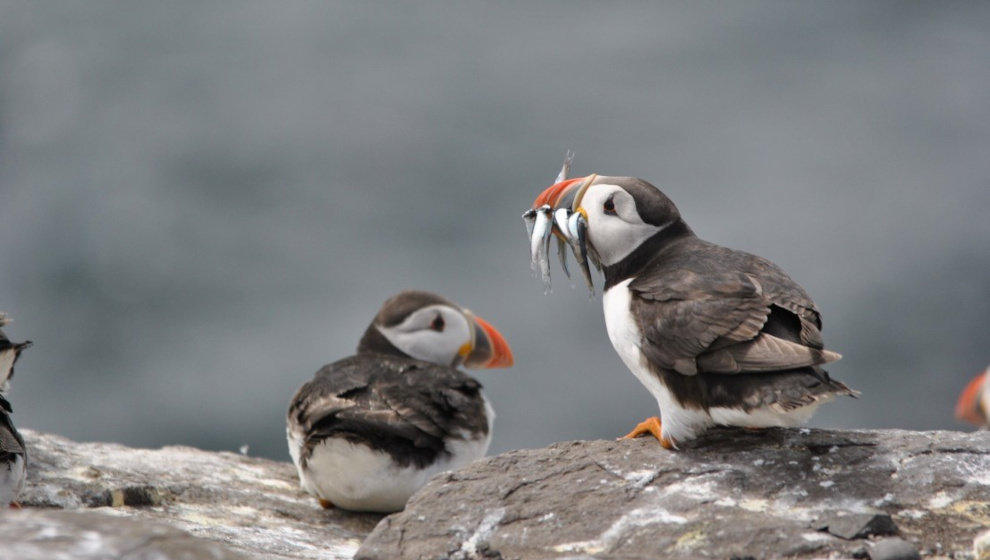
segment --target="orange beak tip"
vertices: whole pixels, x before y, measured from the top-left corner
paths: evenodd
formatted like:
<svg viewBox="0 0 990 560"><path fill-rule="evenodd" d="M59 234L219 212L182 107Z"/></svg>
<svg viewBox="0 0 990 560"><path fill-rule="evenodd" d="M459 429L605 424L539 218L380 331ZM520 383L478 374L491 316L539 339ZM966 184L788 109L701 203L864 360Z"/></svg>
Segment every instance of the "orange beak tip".
<svg viewBox="0 0 990 560"><path fill-rule="evenodd" d="M489 323L479 317L475 316L475 320L488 337L492 351L492 358L481 367L488 368L504 368L511 367L514 363L514 358L510 347L505 339L498 330Z"/></svg>

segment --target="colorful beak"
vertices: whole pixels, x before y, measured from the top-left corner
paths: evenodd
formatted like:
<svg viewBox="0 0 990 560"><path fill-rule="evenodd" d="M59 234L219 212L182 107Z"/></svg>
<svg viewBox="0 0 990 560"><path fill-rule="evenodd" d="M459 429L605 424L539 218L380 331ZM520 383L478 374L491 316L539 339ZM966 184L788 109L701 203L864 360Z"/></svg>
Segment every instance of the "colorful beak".
<svg viewBox="0 0 990 560"><path fill-rule="evenodd" d="M550 206L553 210L564 206L557 203L569 192L576 192L576 186L581 184L585 177L579 177L565 180L552 185L542 192L534 201L532 208L536 209L546 205Z"/></svg>
<svg viewBox="0 0 990 560"><path fill-rule="evenodd" d="M589 290L593 295L594 289L589 266L589 259L598 268L597 260L590 259L587 242L587 213L579 206L584 194L597 178L597 173L588 176L559 181L542 192L534 201L532 208L526 211L523 215L530 241L531 265L534 271L539 270L548 291L550 280L548 255L551 233L558 238L558 253L563 271L569 276L566 260L565 246L570 247Z"/></svg>
<svg viewBox="0 0 990 560"><path fill-rule="evenodd" d="M597 178L598 174L592 174L588 176L570 179L556 183L545 190L535 199L532 208L537 210L546 204L553 210L564 208L576 213L580 204L580 200L586 190Z"/></svg>
<svg viewBox="0 0 990 560"><path fill-rule="evenodd" d="M990 420L987 416L988 412L984 407L984 395L987 388L986 385L988 374L985 372L969 382L960 395L955 410L955 414L958 419L971 423L978 426L986 426Z"/></svg>
<svg viewBox="0 0 990 560"><path fill-rule="evenodd" d="M486 321L468 312L467 316L473 327L474 331L473 341L466 349L463 362L466 368L504 368L511 367L514 363L514 357L508 344L499 331Z"/></svg>

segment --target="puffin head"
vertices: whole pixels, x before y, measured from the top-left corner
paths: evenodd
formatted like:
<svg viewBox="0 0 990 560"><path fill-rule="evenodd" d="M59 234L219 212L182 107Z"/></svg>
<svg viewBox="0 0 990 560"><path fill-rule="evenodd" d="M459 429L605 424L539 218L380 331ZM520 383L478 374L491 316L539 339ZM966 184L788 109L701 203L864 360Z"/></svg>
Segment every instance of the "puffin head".
<svg viewBox="0 0 990 560"><path fill-rule="evenodd" d="M14 374L14 367L22 351L33 345L31 341L17 343L11 342L2 330L0 330L0 394L5 393L9 390L11 380ZM0 312L0 327L6 326L12 320L5 314Z"/></svg>
<svg viewBox="0 0 990 560"><path fill-rule="evenodd" d="M641 179L630 177L612 177L593 175L578 184L577 188L569 187L560 195L559 200L571 199L571 211L580 215L586 223L588 246L602 266L611 266L621 261L647 240L667 227L681 220L680 213L671 200L653 185ZM573 188L574 193L572 198L570 192Z"/></svg>
<svg viewBox="0 0 990 560"><path fill-rule="evenodd" d="M545 284L549 282L548 249L551 233L557 236L559 248L569 244L590 288L592 288L588 262L600 268L605 267L606 279L609 279L609 267L620 263L639 248L665 230L672 236L691 233L673 202L656 187L641 179L630 177L613 177L594 174L584 177L560 180L543 191L534 201L532 207L523 214L530 236L533 267L542 270ZM566 271L566 260L561 256L561 262Z"/></svg>
<svg viewBox="0 0 990 560"><path fill-rule="evenodd" d="M470 368L499 368L513 366L514 359L510 348L503 336L490 324L471 312L435 294L423 291L404 291L386 300L359 343L358 352L373 352L397 354L421 360L454 367L462 364Z"/></svg>
<svg viewBox="0 0 990 560"><path fill-rule="evenodd" d="M986 384L990 374L990 366L987 370L970 381L960 395L956 405L955 414L958 419L983 427L990 427L990 387Z"/></svg>

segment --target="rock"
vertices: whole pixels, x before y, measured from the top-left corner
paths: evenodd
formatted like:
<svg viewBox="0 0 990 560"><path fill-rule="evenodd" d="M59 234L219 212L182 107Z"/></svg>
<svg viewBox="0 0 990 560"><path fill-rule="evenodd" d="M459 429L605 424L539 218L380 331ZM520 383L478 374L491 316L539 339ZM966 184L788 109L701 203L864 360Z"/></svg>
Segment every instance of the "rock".
<svg viewBox="0 0 990 560"><path fill-rule="evenodd" d="M710 557L748 559L831 557L910 558L922 553L962 558L985 554L987 538L977 536L990 522L990 433L786 430L753 431L720 429L675 453L663 450L651 439L560 443L544 449L514 451L480 461L458 472L439 475L414 497L405 511L388 517L321 509L314 499L300 492L292 464L177 446L151 450L101 443L76 443L60 437L24 430L29 456L28 482L20 498L25 510L0 511L0 558L38 559L157 558L165 559L316 558L449 558L453 559L632 558ZM870 541L895 530L901 538Z"/></svg>
<svg viewBox="0 0 990 560"><path fill-rule="evenodd" d="M910 543L900 538L893 537L881 540L875 543L871 548L869 552L871 560L920 560L921 556L917 549Z"/></svg>
<svg viewBox="0 0 990 560"><path fill-rule="evenodd" d="M0 558L43 559L70 558L74 560L101 560L106 559L137 560L147 558L180 558L186 560L241 560L248 557L231 550L221 544L198 538L160 522L95 512L67 511L24 510L0 513Z"/></svg>
<svg viewBox="0 0 990 560"><path fill-rule="evenodd" d="M976 536L973 541L973 554L974 560L990 560L990 529L987 529Z"/></svg>
<svg viewBox="0 0 990 560"><path fill-rule="evenodd" d="M770 429L760 431L717 429L675 453L661 449L654 439L566 442L535 450L517 450L479 461L455 473L438 475L408 503L404 511L383 519L357 551L357 559L404 559L404 558L787 558L874 556L905 542L917 556L919 548L961 558L971 553L974 536L990 523L990 433ZM897 538L892 544L873 544L856 536L897 530L914 545ZM852 541L816 529L849 518Z"/></svg>
<svg viewBox="0 0 990 560"><path fill-rule="evenodd" d="M897 533L897 528L889 514L839 512L838 515L819 520L816 528L848 540L875 535L891 535Z"/></svg>
<svg viewBox="0 0 990 560"><path fill-rule="evenodd" d="M109 443L78 443L56 436L23 430L29 457L28 482L19 500L25 510L7 512L0 522L0 558L159 558L163 559L234 558L312 558L351 559L359 544L380 519L381 515L347 513L337 510L322 510L314 499L300 491L292 464L234 454L209 452L186 447L166 447L158 450L136 449ZM82 550L93 550L93 556L85 556ZM38 535L59 535L44 540Z"/></svg>

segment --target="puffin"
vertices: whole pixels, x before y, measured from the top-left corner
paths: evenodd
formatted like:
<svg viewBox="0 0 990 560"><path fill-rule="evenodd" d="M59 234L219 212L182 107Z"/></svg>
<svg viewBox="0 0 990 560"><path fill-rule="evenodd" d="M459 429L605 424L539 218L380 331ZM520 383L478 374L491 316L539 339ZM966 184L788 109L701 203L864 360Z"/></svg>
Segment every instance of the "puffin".
<svg viewBox="0 0 990 560"><path fill-rule="evenodd" d="M14 425L11 416L13 411L7 396L10 386L10 381L14 374L14 366L20 356L22 351L32 345L31 341L14 343L0 329L0 504L8 504L12 507L19 508L17 498L24 485L26 470L27 455L24 440ZM11 322L6 314L0 312L0 328Z"/></svg>
<svg viewBox="0 0 990 560"><path fill-rule="evenodd" d="M971 423L982 429L990 429L990 385L987 381L990 376L990 365L986 370L969 382L961 393L957 402L955 413L957 419Z"/></svg>
<svg viewBox="0 0 990 560"><path fill-rule="evenodd" d="M509 345L499 331L471 311L431 292L408 290L388 298L361 337L355 354L324 366L292 398L287 415L287 443L303 490L317 497L321 506L354 511L386 513L402 510L411 495L437 473L457 469L485 455L491 441L494 412L478 381L457 368L508 368L515 362Z"/></svg>
<svg viewBox="0 0 990 560"><path fill-rule="evenodd" d="M624 364L656 399L661 416L648 418L623 437L632 438L650 434L666 449L673 449L716 425L756 428L799 425L807 421L820 405L842 395L857 396L857 392L829 376L822 366L841 357L823 345L821 313L807 293L779 267L765 258L702 240L691 230L672 201L655 186L640 178L596 175L566 179L569 158L555 183L540 194L523 216L530 234L533 264L549 283L547 252L552 234L558 237L561 262L566 267L565 247L570 247L593 293L589 262L604 274L603 309L608 338Z"/></svg>

